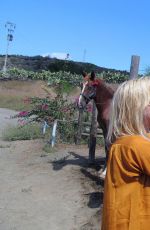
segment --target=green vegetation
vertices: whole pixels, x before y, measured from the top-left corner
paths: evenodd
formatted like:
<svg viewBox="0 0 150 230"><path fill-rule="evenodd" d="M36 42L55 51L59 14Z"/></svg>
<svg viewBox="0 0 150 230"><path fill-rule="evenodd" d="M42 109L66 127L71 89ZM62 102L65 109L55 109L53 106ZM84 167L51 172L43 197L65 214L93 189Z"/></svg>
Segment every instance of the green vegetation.
<svg viewBox="0 0 150 230"><path fill-rule="evenodd" d="M37 139L42 137L40 128L38 124L30 124L26 125L21 127L21 126L14 127L10 126L5 129L3 133L2 139L6 141L11 141L22 140L26 140Z"/></svg>
<svg viewBox="0 0 150 230"><path fill-rule="evenodd" d="M129 73L124 73L124 74L121 72L115 72L107 71L103 71L102 73L98 75L98 77L103 79L108 83L121 83L129 79Z"/></svg>
<svg viewBox="0 0 150 230"><path fill-rule="evenodd" d="M51 145L49 144L45 144L43 148L43 151L47 153L52 153L57 152L57 149L55 145L55 147L51 147Z"/></svg>
<svg viewBox="0 0 150 230"><path fill-rule="evenodd" d="M150 76L150 67L148 66L145 70L145 74L146 76Z"/></svg>
<svg viewBox="0 0 150 230"><path fill-rule="evenodd" d="M60 84L64 85L67 84L67 88L71 87L72 86L78 86L80 85L82 81L82 77L81 74L73 74L70 72L62 71L56 72L52 72L45 70L43 70L40 72L27 71L23 69L12 68L14 69L9 69L5 74L2 72L0 72L0 78L13 79L17 79L26 80L30 79L35 80L42 80L47 81L49 86L54 86ZM96 73L97 78L101 78L105 80L106 82L111 83L120 83L124 81L129 79L129 73L125 72L126 73L123 73L119 71L113 72L115 71L103 71L100 73Z"/></svg>

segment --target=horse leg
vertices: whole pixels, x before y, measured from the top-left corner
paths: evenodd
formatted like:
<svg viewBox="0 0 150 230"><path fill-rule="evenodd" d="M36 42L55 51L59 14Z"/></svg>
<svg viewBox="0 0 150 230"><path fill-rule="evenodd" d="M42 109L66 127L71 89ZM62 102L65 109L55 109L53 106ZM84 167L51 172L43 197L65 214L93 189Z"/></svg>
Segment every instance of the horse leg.
<svg viewBox="0 0 150 230"><path fill-rule="evenodd" d="M101 126L103 133L104 138L105 152L106 156L104 165L100 171L99 170L99 175L101 179L105 179L106 174L107 166L108 157L109 147L108 143L106 139L107 134L107 130L105 126L103 126L102 128Z"/></svg>
<svg viewBox="0 0 150 230"><path fill-rule="evenodd" d="M105 150L106 157L105 162L105 167L106 167L108 159L109 149L109 145L105 135L104 136Z"/></svg>
<svg viewBox="0 0 150 230"><path fill-rule="evenodd" d="M108 154L108 149L105 141L104 139L105 145L105 155L106 153L105 161L103 166L99 171L100 178L102 175L102 178L106 173L107 166ZM103 179L104 179L105 178L103 178Z"/></svg>

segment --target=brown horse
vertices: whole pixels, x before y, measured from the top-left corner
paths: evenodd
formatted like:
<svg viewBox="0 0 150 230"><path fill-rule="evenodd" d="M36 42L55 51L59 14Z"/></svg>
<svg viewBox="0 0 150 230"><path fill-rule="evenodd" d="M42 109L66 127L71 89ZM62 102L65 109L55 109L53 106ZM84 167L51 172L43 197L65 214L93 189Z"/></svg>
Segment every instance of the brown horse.
<svg viewBox="0 0 150 230"><path fill-rule="evenodd" d="M109 111L111 102L114 94L114 90L106 85L106 84L103 80L99 79L93 80L92 81L90 80L85 82L83 85L82 91L80 95L78 103L78 107L81 109L84 109L89 102L89 101L93 99L95 102L97 109L98 113L97 118L99 125L102 130L104 138L105 146L106 158L107 160L109 146L108 145L106 139L108 129L109 117Z"/></svg>

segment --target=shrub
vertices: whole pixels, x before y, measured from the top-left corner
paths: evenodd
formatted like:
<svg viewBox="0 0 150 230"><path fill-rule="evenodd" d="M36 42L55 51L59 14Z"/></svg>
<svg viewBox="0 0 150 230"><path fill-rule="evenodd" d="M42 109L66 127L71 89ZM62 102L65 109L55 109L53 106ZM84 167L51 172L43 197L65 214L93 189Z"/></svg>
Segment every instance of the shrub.
<svg viewBox="0 0 150 230"><path fill-rule="evenodd" d="M60 121L58 127L57 132L61 140L65 141L66 140L68 141L72 139L73 141L74 133L74 125L72 121L73 121L75 113L75 104L73 103L68 103L67 100L63 99L62 95L60 94L56 97L52 99L48 97L46 98L37 98L39 97L28 98L28 103L32 104L32 109L28 111L22 111L17 114L17 115L13 116L13 119L17 117L20 124L21 125L26 125L33 122L43 122L45 121L51 127L53 123L56 119ZM27 103L27 98L26 101Z"/></svg>
<svg viewBox="0 0 150 230"><path fill-rule="evenodd" d="M4 130L2 138L3 140L8 141L24 140L28 140L41 138L42 134L41 136L41 131L39 125L35 124L28 124L28 125L20 127L21 126L13 127L8 127Z"/></svg>
<svg viewBox="0 0 150 230"><path fill-rule="evenodd" d="M48 81L48 85L52 85L65 84L65 83L69 84L73 86L78 86L80 85L82 81L82 77L81 74L72 73L67 70L69 69L64 69L60 71L52 72L48 70L43 70L40 72L28 71L23 69L13 68L11 69L9 69L6 73L0 72L0 77L3 78L17 79L21 79L26 80L24 79L40 80L44 80ZM96 76L99 78L103 78L106 82L111 83L120 83L124 81L129 79L129 74L128 72L114 71L106 71L106 70L99 73L100 72L96 72ZM89 71L87 70L86 70L87 72Z"/></svg>

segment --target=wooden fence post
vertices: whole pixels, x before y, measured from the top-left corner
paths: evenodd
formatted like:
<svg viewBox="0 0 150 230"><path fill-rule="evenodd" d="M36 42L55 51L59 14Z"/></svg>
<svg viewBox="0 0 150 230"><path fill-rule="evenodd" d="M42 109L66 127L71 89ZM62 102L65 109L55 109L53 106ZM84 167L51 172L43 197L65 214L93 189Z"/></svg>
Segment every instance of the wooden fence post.
<svg viewBox="0 0 150 230"><path fill-rule="evenodd" d="M93 106L92 115L92 119L90 131L89 146L89 163L92 164L95 162L95 154L96 144L97 128L97 110L94 100L93 101Z"/></svg>
<svg viewBox="0 0 150 230"><path fill-rule="evenodd" d="M57 119L56 119L53 124L52 133L51 142L51 146L54 147L56 141L56 137L57 123L58 123Z"/></svg>
<svg viewBox="0 0 150 230"><path fill-rule="evenodd" d="M134 79L137 78L138 74L139 67L140 57L141 56L132 55L131 59L130 74L130 79Z"/></svg>

